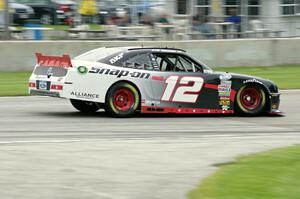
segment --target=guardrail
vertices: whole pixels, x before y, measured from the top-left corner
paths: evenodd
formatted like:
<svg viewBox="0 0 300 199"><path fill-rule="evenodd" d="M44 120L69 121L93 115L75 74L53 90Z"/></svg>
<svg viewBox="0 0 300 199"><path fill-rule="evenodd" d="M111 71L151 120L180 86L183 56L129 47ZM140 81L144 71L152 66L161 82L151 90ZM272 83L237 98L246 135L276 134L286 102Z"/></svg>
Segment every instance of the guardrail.
<svg viewBox="0 0 300 199"><path fill-rule="evenodd" d="M92 49L107 46L148 46L169 47L173 47L185 49L190 54L212 67L219 66L265 66L285 64L300 64L300 38L275 38L273 39L254 39L212 40L198 41L193 40L185 41L0 41L0 71L31 71L36 63L35 53L38 52L49 55L57 55L68 54L72 57Z"/></svg>

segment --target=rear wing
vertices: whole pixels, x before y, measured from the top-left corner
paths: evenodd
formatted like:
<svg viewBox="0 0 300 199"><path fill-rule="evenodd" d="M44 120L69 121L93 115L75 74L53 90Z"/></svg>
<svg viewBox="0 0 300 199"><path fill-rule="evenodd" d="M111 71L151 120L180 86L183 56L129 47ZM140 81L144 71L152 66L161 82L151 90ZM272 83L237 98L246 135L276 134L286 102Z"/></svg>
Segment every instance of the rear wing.
<svg viewBox="0 0 300 199"><path fill-rule="evenodd" d="M71 59L69 55L57 56L49 56L43 55L40 53L36 53L37 63L37 64L41 66L58 67L63 67L67 68L72 67Z"/></svg>

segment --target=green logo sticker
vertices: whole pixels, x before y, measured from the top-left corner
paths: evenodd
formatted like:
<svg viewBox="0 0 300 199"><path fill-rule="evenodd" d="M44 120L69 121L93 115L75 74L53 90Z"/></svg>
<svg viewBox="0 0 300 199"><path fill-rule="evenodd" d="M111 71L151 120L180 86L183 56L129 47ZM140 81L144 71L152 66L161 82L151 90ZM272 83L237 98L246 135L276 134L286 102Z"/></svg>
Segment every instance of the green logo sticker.
<svg viewBox="0 0 300 199"><path fill-rule="evenodd" d="M79 74L86 74L88 72L88 68L84 66L81 66L77 67L77 70Z"/></svg>

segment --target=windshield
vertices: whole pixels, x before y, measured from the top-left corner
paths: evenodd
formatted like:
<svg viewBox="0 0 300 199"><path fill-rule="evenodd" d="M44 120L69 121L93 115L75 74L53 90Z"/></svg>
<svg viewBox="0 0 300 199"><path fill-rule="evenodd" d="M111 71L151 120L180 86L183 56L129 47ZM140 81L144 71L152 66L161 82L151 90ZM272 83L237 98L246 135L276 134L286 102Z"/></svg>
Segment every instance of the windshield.
<svg viewBox="0 0 300 199"><path fill-rule="evenodd" d="M213 72L213 69L212 69L206 65L202 63L203 71L204 73L209 72Z"/></svg>
<svg viewBox="0 0 300 199"><path fill-rule="evenodd" d="M89 51L74 58L76 60L90 61L94 61L95 62L100 60L113 54L124 51L126 49L122 48L108 48L102 47L104 48L100 48Z"/></svg>
<svg viewBox="0 0 300 199"><path fill-rule="evenodd" d="M202 68L203 68L203 72L205 73L209 73L213 71L212 69L202 62L197 59L193 57L194 60L201 64Z"/></svg>

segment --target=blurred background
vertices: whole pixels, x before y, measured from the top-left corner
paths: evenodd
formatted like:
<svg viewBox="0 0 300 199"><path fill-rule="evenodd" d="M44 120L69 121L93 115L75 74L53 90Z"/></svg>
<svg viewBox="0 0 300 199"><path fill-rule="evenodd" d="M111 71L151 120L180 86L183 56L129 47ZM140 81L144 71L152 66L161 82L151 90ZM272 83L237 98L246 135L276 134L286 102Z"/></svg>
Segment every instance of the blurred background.
<svg viewBox="0 0 300 199"><path fill-rule="evenodd" d="M85 0L0 0L0 39L5 40L59 40L78 39L82 40L86 39L91 40L171 40L216 39L255 38L278 37L296 37L300 35L300 0L203 0Z"/></svg>

